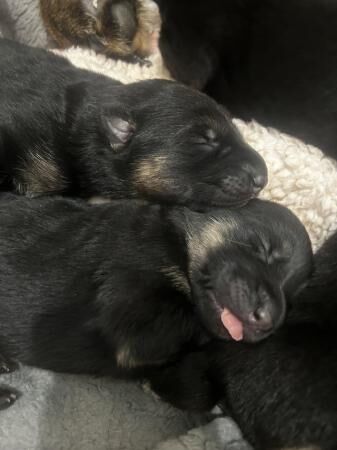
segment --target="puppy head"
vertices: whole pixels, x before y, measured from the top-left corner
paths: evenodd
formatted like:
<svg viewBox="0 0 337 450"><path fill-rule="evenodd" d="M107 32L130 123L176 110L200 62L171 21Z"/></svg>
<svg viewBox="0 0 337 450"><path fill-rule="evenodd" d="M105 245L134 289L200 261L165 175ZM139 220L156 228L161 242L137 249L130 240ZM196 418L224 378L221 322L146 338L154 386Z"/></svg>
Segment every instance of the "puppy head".
<svg viewBox="0 0 337 450"><path fill-rule="evenodd" d="M262 158L244 142L236 128L234 127L228 114L221 106L205 95L177 83L161 80L152 80L128 86L128 95L134 104L132 113L136 126L136 132L130 147L130 182L138 194L161 201L184 204L194 208L210 206L241 206L257 195L267 182L267 168Z"/></svg>
<svg viewBox="0 0 337 450"><path fill-rule="evenodd" d="M83 184L88 185L88 171L91 183L95 180L96 188L90 195L116 195L119 191L123 197L141 197L165 203L186 205L194 209L204 209L210 206L241 206L257 195L267 182L267 170L263 159L243 141L224 109L207 96L177 83L163 80L149 80L124 86L109 80L97 78L96 84L86 88L95 99L87 102L82 87L69 89L68 103L76 113L67 113L71 119L73 156L78 159L77 171L87 171L83 176Z"/></svg>
<svg viewBox="0 0 337 450"><path fill-rule="evenodd" d="M289 210L276 204L255 200L240 210L225 211L217 210L204 215L186 211L187 246L190 258L190 274L192 297L201 319L207 328L218 337L251 342L256 342L266 337L278 327L284 319L286 307L285 297L295 292L308 277L311 267L312 252L309 238L302 224Z"/></svg>

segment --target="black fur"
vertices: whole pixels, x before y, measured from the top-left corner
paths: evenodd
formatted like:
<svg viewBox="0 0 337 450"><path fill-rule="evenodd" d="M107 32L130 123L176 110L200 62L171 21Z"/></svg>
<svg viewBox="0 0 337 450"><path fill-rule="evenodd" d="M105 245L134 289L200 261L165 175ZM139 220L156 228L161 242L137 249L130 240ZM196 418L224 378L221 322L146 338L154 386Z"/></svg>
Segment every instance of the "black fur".
<svg viewBox="0 0 337 450"><path fill-rule="evenodd" d="M335 450L337 446L337 362L336 354L337 336L336 326L337 304L337 234L335 234L315 256L316 269L309 283L293 300L286 323L274 336L254 346L216 342L209 343L203 350L188 355L181 361L156 375L153 380L153 388L171 403L187 409L210 409L216 403L222 403L224 410L235 418L245 435L257 449L262 450L289 448L305 448L327 450Z"/></svg>
<svg viewBox="0 0 337 450"><path fill-rule="evenodd" d="M336 86L337 72L336 58L337 50L337 2L333 0L226 0L195 0L192 7L190 0L158 0L163 18L163 28L160 44L167 66L178 80L204 90L228 107L232 113L248 120L253 118L269 126L273 126L318 146L328 154L337 157L337 137L336 116L337 90Z"/></svg>
<svg viewBox="0 0 337 450"><path fill-rule="evenodd" d="M267 182L266 165L260 156L244 142L224 109L206 96L176 83L162 80L152 80L126 85L93 73L77 69L64 59L40 49L34 49L10 41L0 40L0 172L1 188L31 195L47 193L63 193L86 197L101 195L117 198L134 197L149 197L165 202L187 204L194 207L216 205L241 205L257 194Z"/></svg>
<svg viewBox="0 0 337 450"><path fill-rule="evenodd" d="M162 28L160 38L160 49L167 67L174 78L179 80L198 89L205 89L220 68L223 62L227 64L226 68L230 71L240 63L241 56L247 43L248 31L250 24L249 12L254 6L257 0L210 0L206 2L202 0L195 0L192 5L189 0L156 0L160 9L162 20Z"/></svg>
<svg viewBox="0 0 337 450"><path fill-rule="evenodd" d="M256 200L240 210L213 210L206 214L200 214L184 208L176 209L134 201L115 201L110 205L90 206L85 202L55 197L36 199L10 196L0 202L0 353L27 364L63 372L101 374L126 377L143 376L157 366L176 358L180 352L205 342L213 336L229 340L229 335L221 322L220 316L223 308L229 308L243 323L243 339L248 342L256 342L266 337L278 327L283 320L285 305L284 293L292 292L307 278L311 265L311 248L305 229L294 215L284 208L275 204ZM267 329L265 319L254 314L262 309L269 316Z"/></svg>

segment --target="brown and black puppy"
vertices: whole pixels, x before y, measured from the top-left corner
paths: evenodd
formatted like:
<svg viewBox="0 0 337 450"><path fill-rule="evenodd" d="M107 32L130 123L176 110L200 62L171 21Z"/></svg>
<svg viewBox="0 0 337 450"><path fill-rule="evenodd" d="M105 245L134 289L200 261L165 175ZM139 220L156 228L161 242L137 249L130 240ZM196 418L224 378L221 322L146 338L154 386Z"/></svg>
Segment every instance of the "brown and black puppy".
<svg viewBox="0 0 337 450"><path fill-rule="evenodd" d="M233 416L241 428L245 436L258 450L285 449L322 450L336 450L337 444L337 234L334 234L314 257L315 270L307 285L293 299L285 324L270 338L254 346L217 342L208 343L202 350L188 354L178 363L158 372L153 381L153 388L166 399L177 406L188 409L209 409L219 402L226 413Z"/></svg>
<svg viewBox="0 0 337 450"><path fill-rule="evenodd" d="M110 205L90 206L87 202L57 197L44 197L33 199L10 195L0 201L0 353L26 364L62 372L129 377L141 377L178 356L182 351L209 341L212 337L254 343L266 338L282 323L285 312L285 294L296 290L307 277L311 266L311 247L305 228L290 211L276 204L254 200L241 209L230 210L214 209L202 214L183 207L167 207L134 200L113 201ZM6 390L3 396L11 401Z"/></svg>
<svg viewBox="0 0 337 450"><path fill-rule="evenodd" d="M10 41L0 40L0 180L0 189L30 195L61 193L84 197L99 195L117 198L147 197L165 202L185 204L192 207L242 205L257 195L267 182L267 170L263 159L243 141L226 111L209 97L177 83L163 80L151 80L125 85L97 74L75 68L66 60L41 49L32 48Z"/></svg>
<svg viewBox="0 0 337 450"><path fill-rule="evenodd" d="M40 0L40 10L47 32L58 48L65 48L75 45L92 48L96 51L111 56L137 62L153 53L158 46L158 42L161 22L159 11L155 3L149 0Z"/></svg>

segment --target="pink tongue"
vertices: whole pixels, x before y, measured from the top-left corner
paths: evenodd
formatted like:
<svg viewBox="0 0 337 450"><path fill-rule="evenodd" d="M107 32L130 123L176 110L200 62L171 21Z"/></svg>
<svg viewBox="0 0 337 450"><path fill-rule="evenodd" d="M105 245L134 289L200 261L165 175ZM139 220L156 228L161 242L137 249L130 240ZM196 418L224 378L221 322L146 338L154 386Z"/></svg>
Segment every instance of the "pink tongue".
<svg viewBox="0 0 337 450"><path fill-rule="evenodd" d="M222 313L221 316L221 320L224 326L234 341L239 341L243 339L243 326L242 322L227 309L225 308Z"/></svg>

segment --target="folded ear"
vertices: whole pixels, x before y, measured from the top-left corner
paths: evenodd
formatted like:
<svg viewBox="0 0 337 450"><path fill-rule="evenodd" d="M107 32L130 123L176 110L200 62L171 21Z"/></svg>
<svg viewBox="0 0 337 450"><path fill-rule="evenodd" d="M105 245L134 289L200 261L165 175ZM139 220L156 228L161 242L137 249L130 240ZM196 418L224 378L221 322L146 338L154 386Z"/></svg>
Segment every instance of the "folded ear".
<svg viewBox="0 0 337 450"><path fill-rule="evenodd" d="M137 19L136 2L133 0L123 0L123 1L112 2L110 9L111 17L111 24L118 24L119 34L122 39L128 40L131 42L137 30Z"/></svg>
<svg viewBox="0 0 337 450"><path fill-rule="evenodd" d="M119 150L128 144L131 140L134 134L135 130L135 126L131 119L119 116L120 115L103 115L103 125L108 139L111 147L115 150Z"/></svg>

